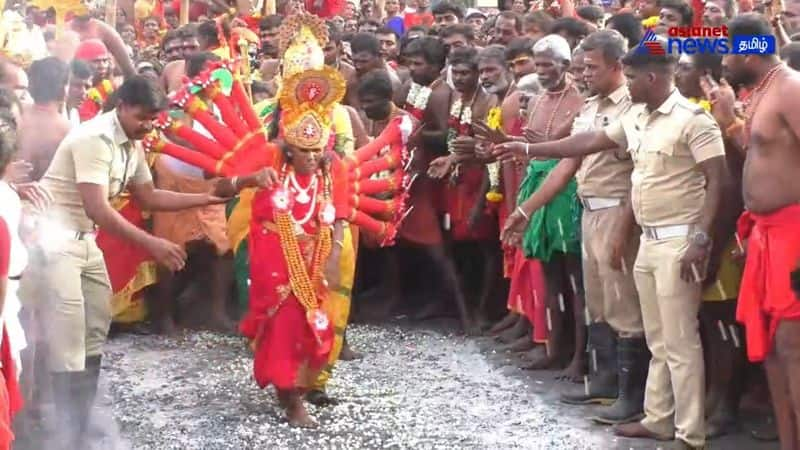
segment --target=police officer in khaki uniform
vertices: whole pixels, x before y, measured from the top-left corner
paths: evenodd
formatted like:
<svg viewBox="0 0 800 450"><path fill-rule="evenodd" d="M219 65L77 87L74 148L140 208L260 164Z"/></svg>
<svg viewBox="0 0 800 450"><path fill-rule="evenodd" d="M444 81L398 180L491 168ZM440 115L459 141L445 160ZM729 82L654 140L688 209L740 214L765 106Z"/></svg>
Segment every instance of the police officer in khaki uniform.
<svg viewBox="0 0 800 450"><path fill-rule="evenodd" d="M632 161L625 148L616 148L583 157L577 176L578 192L582 202L583 280L590 323L588 329L591 372L588 389L580 388L575 393L562 395L562 402L579 404L615 402L611 407L600 410L594 420L610 424L624 423L641 415L649 352L646 347L639 300L633 278L633 265L639 245L639 230L635 223L630 204ZM584 51L585 78L595 96L588 98L573 126L573 132L599 130L617 120L632 106L621 62L627 48L625 37L613 30L603 30L590 35L580 44Z"/></svg>
<svg viewBox="0 0 800 450"><path fill-rule="evenodd" d="M698 329L697 315L711 240L709 233L720 204L723 178L726 170L722 137L715 120L700 107L691 103L674 88L672 81L677 59L676 55L654 55L634 49L623 58L631 99L636 104L618 121L612 123L603 130L577 134L558 141L527 145L518 143L502 144L495 149L496 156L506 158L527 152L532 156L572 157L625 147L633 159L631 203L636 221L642 228L641 243L634 266L634 277L640 300L645 335L652 357L649 368L644 403L645 416L642 421L615 426L615 433L624 436L668 440L675 437L678 448L701 448L705 446L703 354ZM666 42L660 39L659 44L666 50Z"/></svg>
<svg viewBox="0 0 800 450"><path fill-rule="evenodd" d="M97 389L102 349L111 321L110 299L112 292L103 256L93 239L98 226L132 241L146 249L156 261L174 271L183 268L186 255L180 246L150 235L131 224L110 206L110 200L118 196L127 188L144 210L176 210L224 202L224 199L213 194L182 194L155 189L139 140L152 130L152 122L167 105L166 97L144 77L131 77L117 91L119 103L117 108L73 129L57 148L52 162L42 179L42 184L53 196L54 202L40 221L40 243L45 254L46 263L44 283L52 294L44 308L49 352L48 361L53 377L53 389L57 412L66 435L60 439L65 448L88 448L85 438L89 415Z"/></svg>

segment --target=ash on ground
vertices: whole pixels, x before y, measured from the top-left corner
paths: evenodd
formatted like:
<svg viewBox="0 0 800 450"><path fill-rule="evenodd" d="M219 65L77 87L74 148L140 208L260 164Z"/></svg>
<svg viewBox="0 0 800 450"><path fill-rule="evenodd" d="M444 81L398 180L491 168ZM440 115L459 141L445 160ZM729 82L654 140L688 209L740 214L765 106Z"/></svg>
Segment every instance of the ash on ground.
<svg viewBox="0 0 800 450"><path fill-rule="evenodd" d="M272 389L259 390L252 377L250 352L244 339L205 332L186 334L176 338L128 335L120 336L108 343L103 368L105 402L118 427L119 438L107 439L101 448L164 449L376 449L380 448L545 449L571 449L608 448L608 437L602 432L591 432L577 415L564 415L565 409L531 389L525 380L490 362L473 341L448 332L403 325L353 325L348 328L348 341L366 357L357 361L339 363L327 391L342 403L326 408L308 407L320 426L315 431L289 428L278 406Z"/></svg>

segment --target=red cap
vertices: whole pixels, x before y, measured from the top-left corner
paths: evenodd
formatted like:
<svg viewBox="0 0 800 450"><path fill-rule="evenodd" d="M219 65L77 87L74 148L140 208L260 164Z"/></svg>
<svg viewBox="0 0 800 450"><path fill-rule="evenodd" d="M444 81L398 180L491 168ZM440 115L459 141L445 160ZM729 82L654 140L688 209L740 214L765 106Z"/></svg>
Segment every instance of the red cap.
<svg viewBox="0 0 800 450"><path fill-rule="evenodd" d="M109 55L107 48L101 40L97 39L88 39L81 42L76 51L74 59L89 61L102 58L110 56Z"/></svg>

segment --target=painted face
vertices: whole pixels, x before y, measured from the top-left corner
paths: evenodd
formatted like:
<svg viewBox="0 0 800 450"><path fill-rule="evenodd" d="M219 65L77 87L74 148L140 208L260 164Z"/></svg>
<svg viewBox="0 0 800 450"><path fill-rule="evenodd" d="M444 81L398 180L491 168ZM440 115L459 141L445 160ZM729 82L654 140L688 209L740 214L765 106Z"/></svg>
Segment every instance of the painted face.
<svg viewBox="0 0 800 450"><path fill-rule="evenodd" d="M292 166L297 173L302 174L308 174L312 173L318 169L323 156L323 152L319 150L301 149L294 147L290 147L289 152Z"/></svg>

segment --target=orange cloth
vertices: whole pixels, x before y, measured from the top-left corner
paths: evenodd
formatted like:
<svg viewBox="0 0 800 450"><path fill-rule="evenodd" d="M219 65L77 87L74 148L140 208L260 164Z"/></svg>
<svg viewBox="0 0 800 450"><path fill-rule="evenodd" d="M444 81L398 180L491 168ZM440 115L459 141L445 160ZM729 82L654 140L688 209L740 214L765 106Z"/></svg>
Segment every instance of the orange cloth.
<svg viewBox="0 0 800 450"><path fill-rule="evenodd" d="M196 240L207 240L215 245L218 255L222 255L231 250L227 235L227 226L225 214L225 205L221 204L188 209L174 212L158 212L153 214L153 234L183 246L188 242ZM155 165L157 175L156 179L158 188L183 193L205 193L210 191L213 181L181 175L169 169L166 163L160 158Z"/></svg>
<svg viewBox="0 0 800 450"><path fill-rule="evenodd" d="M800 301L791 288L790 274L796 268L800 251L800 204L786 207L770 214L762 215L745 212L740 218L738 224L738 232L741 239L747 239L747 257L737 305L737 320L745 325L748 356L751 361L762 361L770 353L774 336L780 320L800 320Z"/></svg>

